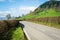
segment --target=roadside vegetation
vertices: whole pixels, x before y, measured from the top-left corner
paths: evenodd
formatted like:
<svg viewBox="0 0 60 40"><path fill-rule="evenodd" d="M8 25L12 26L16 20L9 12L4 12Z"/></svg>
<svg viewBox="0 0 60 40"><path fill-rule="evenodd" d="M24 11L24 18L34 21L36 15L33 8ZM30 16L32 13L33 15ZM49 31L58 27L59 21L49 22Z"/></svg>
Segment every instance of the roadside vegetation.
<svg viewBox="0 0 60 40"><path fill-rule="evenodd" d="M12 31L13 35L12 33L12 39L10 40L25 40L24 34L20 26L17 26L19 27L15 29L17 30Z"/></svg>
<svg viewBox="0 0 60 40"><path fill-rule="evenodd" d="M19 24L19 21L17 20L1 20L0 23L0 40L25 40L25 37L22 29Z"/></svg>

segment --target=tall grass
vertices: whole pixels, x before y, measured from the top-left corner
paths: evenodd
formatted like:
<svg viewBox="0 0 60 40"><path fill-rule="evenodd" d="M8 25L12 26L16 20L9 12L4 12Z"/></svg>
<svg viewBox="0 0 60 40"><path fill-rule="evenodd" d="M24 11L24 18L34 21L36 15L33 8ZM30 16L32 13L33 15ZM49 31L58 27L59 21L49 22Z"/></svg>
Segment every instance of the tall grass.
<svg viewBox="0 0 60 40"><path fill-rule="evenodd" d="M11 40L25 40L23 32L21 28L22 27L17 27L19 28L15 28L17 29L12 32L13 33L11 37Z"/></svg>

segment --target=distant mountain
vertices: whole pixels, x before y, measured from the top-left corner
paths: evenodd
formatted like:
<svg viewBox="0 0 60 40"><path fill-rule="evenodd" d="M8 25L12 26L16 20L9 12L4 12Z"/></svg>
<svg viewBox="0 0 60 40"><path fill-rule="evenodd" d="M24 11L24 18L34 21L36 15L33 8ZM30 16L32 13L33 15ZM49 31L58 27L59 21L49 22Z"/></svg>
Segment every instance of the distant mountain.
<svg viewBox="0 0 60 40"><path fill-rule="evenodd" d="M42 11L44 11L48 9L52 9L51 8L56 10L56 11L60 12L60 1L48 1L44 3L37 8L34 12L34 13L38 13Z"/></svg>

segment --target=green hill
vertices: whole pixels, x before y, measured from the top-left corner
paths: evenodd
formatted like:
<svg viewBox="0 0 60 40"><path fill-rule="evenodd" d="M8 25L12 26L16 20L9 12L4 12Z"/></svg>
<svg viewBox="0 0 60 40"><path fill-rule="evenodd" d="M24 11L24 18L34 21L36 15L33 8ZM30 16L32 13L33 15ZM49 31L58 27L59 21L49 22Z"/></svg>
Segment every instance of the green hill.
<svg viewBox="0 0 60 40"><path fill-rule="evenodd" d="M48 9L48 10L41 12L40 12L36 14L31 13L24 16L23 18L27 19L34 18L39 18L50 17L56 17L60 16L60 12L57 12L53 9Z"/></svg>
<svg viewBox="0 0 60 40"><path fill-rule="evenodd" d="M35 14L46 10L51 8L54 9L59 12L60 10L60 1L48 1L46 2L41 5L36 9L35 10L34 12Z"/></svg>
<svg viewBox="0 0 60 40"><path fill-rule="evenodd" d="M46 2L41 5L36 9L32 12L28 14L23 17L25 19L35 18L46 17L55 17L60 16L60 1L48 1Z"/></svg>

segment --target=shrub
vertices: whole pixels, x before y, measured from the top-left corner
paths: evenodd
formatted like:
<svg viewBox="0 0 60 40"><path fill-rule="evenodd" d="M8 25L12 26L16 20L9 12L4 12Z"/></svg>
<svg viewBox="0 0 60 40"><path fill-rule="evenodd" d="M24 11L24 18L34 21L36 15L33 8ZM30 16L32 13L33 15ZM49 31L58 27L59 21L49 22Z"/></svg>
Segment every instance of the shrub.
<svg viewBox="0 0 60 40"><path fill-rule="evenodd" d="M6 31L8 26L6 22L2 21L0 21L0 33L2 33Z"/></svg>
<svg viewBox="0 0 60 40"><path fill-rule="evenodd" d="M8 28L16 27L19 23L19 21L17 20L5 20L6 24L7 22Z"/></svg>
<svg viewBox="0 0 60 40"><path fill-rule="evenodd" d="M17 27L19 23L19 21L17 20L1 20L0 23L0 40L6 40L10 38L8 38L10 34L9 35L9 30L14 30L16 26Z"/></svg>
<svg viewBox="0 0 60 40"><path fill-rule="evenodd" d="M0 21L0 40L3 40L7 31L8 31L7 28L8 26L6 22L2 21Z"/></svg>

